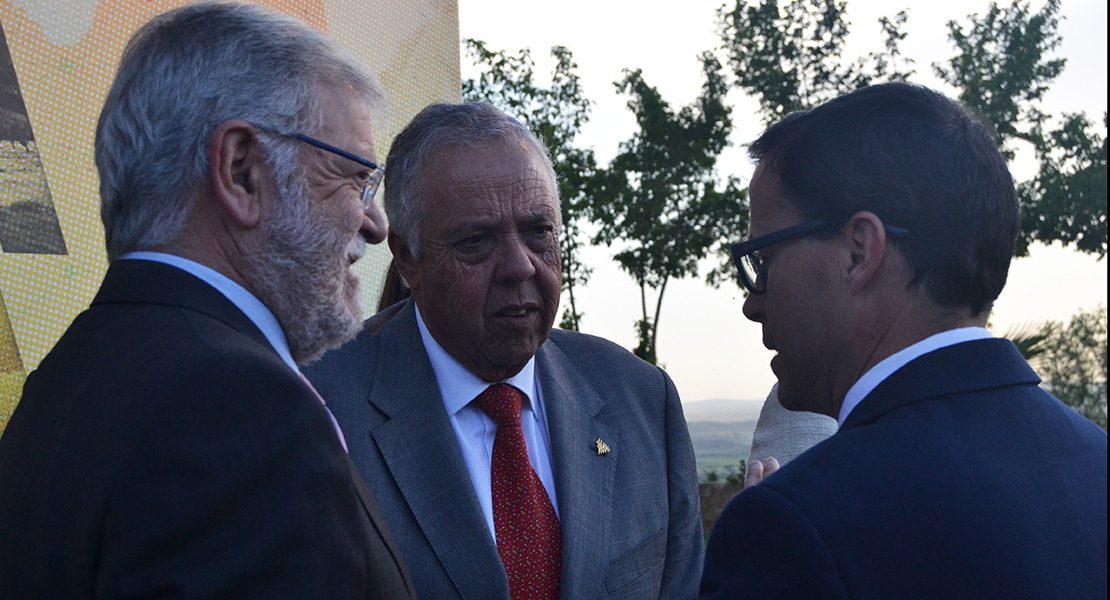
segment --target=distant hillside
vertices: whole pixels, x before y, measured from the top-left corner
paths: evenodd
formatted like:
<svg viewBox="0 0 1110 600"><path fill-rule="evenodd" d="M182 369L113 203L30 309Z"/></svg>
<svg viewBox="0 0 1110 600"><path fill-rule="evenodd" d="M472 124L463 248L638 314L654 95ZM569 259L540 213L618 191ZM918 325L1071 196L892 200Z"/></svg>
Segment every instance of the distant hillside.
<svg viewBox="0 0 1110 600"><path fill-rule="evenodd" d="M704 458L746 458L752 442L752 436L756 423L755 419L747 421L723 423L703 421L687 422L690 432L696 455L699 459Z"/></svg>
<svg viewBox="0 0 1110 600"><path fill-rule="evenodd" d="M688 402L683 402L683 410L687 421L737 422L757 419L763 404L764 400L732 400L715 399L711 400Z"/></svg>
<svg viewBox="0 0 1110 600"><path fill-rule="evenodd" d="M700 479L704 480L707 474L714 471L722 479L737 470L740 460L748 457L753 433L763 401L759 400L707 400L684 403L683 407L695 452Z"/></svg>

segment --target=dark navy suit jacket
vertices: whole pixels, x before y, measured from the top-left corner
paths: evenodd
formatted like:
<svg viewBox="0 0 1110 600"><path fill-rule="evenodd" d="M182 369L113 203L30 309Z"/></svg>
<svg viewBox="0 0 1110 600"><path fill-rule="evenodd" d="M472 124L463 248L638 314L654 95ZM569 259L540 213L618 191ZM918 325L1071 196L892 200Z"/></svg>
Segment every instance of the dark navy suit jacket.
<svg viewBox="0 0 1110 600"><path fill-rule="evenodd" d="M1039 379L1008 340L992 339L962 343L926 354L895 372L861 402L838 432L730 502L710 536L701 593L703 599L748 598L1100 598L1107 598L1107 434L1038 387Z"/></svg>
<svg viewBox="0 0 1110 600"><path fill-rule="evenodd" d="M80 315L25 383L23 397L0 440L0 598L5 600L103 598L381 598L412 598L413 591L395 545L373 499L340 445L324 408L298 376L281 359L251 320L217 290L181 269L151 261L123 260L113 263L91 307Z"/></svg>

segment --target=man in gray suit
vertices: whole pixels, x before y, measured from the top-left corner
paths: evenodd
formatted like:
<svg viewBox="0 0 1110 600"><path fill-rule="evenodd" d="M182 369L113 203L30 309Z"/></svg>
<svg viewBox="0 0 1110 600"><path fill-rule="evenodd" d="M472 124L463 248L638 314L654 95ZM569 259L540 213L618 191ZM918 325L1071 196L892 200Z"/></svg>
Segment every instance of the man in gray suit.
<svg viewBox="0 0 1110 600"><path fill-rule="evenodd" d="M354 341L328 355L306 372L339 420L354 460L386 516L420 597L441 599L604 598L691 598L696 596L703 552L694 458L677 391L666 373L604 339L552 329L561 290L559 239L561 218L554 174L545 147L519 123L487 104L429 106L395 138L387 160L385 207L391 223L388 240L399 271L411 288L413 298L375 315ZM511 399L508 416L490 407L490 394Z"/></svg>

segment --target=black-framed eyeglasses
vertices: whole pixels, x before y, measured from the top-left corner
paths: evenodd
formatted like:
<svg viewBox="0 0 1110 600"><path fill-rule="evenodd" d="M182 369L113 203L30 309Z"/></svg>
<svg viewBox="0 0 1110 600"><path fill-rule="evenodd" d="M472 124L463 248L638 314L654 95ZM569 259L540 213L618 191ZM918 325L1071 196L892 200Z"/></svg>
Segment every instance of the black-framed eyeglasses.
<svg viewBox="0 0 1110 600"><path fill-rule="evenodd" d="M734 263L738 270L742 282L749 293L758 295L765 292L767 276L760 251L777 244L836 228L836 226L824 220L814 220L735 244L731 246L731 253ZM902 238L908 235L908 229L884 224L884 228L891 237Z"/></svg>
<svg viewBox="0 0 1110 600"><path fill-rule="evenodd" d="M385 175L385 165L376 163L322 141L300 133L286 133L264 129L274 134L295 139L320 149L353 161L368 168L370 172L361 195L361 201L364 208L370 208Z"/></svg>

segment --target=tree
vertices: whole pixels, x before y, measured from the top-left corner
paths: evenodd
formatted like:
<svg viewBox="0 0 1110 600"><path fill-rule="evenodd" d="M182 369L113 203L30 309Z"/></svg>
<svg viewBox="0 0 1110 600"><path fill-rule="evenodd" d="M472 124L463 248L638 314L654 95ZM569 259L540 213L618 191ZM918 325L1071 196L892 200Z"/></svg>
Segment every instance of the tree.
<svg viewBox="0 0 1110 600"><path fill-rule="evenodd" d="M1095 132L1084 115L1064 115L1060 129L1044 133L1050 118L1040 110L1040 102L1053 81L1063 70L1067 61L1049 55L1062 42L1057 30L1060 0L1051 0L1037 13L1030 10L1028 2L1018 1L1003 9L993 2L984 15L970 14L965 23L949 21L949 38L955 47L955 56L943 64L933 64L933 70L942 80L960 90L959 101L981 113L993 125L1002 153L1012 160L1015 140L1031 144L1041 164L1038 177L1017 186L1023 210L1023 229L1015 254L1026 255L1031 241L1073 243L1078 250L1106 256L1106 133ZM905 11L879 21L886 38L884 50L851 60L841 56L849 30L846 2L833 0L793 0L780 9L778 0L764 0L759 4L738 0L732 10L718 12L720 33L739 87L759 100L764 121L773 122L793 111L805 109L865 85L910 77L913 61L901 56L898 48L908 16Z"/></svg>
<svg viewBox="0 0 1110 600"><path fill-rule="evenodd" d="M1025 256L1032 241L1072 243L1080 251L1106 256L1107 169L1105 132L1100 136L1084 114L1063 114L1060 127L1046 134L1045 127L1049 117L1038 108L1052 81L1065 69L1066 59L1047 57L1063 41L1057 33L1060 5L1058 0L1050 0L1040 11L1032 13L1027 2L1016 2L1004 10L992 3L984 16L969 15L967 28L954 21L949 21L950 38L959 53L945 65L933 65L938 76L961 90L959 101L982 112L994 126L1001 149L1007 158L1014 157L1013 140L1022 140L1032 145L1041 165L1035 178L1017 186L1023 213L1022 232L1015 254Z"/></svg>
<svg viewBox="0 0 1110 600"><path fill-rule="evenodd" d="M634 354L656 364L656 342L663 299L669 280L698 274L698 261L740 235L747 228L746 193L733 178L720 190L714 174L717 156L726 145L731 126L730 109L724 102L727 87L718 61L708 52L700 56L706 79L700 95L693 104L675 111L663 100L657 89L647 84L639 70L625 72L625 77L616 83L617 89L630 97L628 107L635 115L639 131L621 145L621 153L613 160L598 188L590 213L600 228L593 243L621 243L626 247L614 256L621 269L632 275L640 288L642 317L636 324L639 341ZM648 290L655 293L654 307L649 309Z"/></svg>
<svg viewBox="0 0 1110 600"><path fill-rule="evenodd" d="M472 102L487 101L524 123L548 147L556 175L561 201L563 226L560 238L563 278L562 285L568 295L569 305L564 311L559 327L578 330L582 314L576 306L574 290L588 281L591 270L579 261L583 238L579 222L584 218L598 174L594 151L573 147L573 141L589 118L590 103L581 89L571 51L561 46L552 47L551 52L556 61L550 88L539 87L534 81L532 60L528 49L524 49L515 55L489 50L484 42L467 38L463 44L476 65L483 69L478 79L463 80L463 99Z"/></svg>
<svg viewBox="0 0 1110 600"><path fill-rule="evenodd" d="M898 68L900 60L907 69L914 61L902 57L897 45L906 36L898 28L908 20L906 10L891 18L880 19L880 24L886 36L885 50L849 61L842 59L843 47L849 32L845 2L833 0L792 0L781 10L777 0L765 0L759 5L749 5L743 0L738 0L732 10L719 9L718 31L736 77L736 85L759 100L764 122L775 122L789 113L810 108L852 90L883 81L904 80L914 73L913 69L901 72Z"/></svg>
<svg viewBox="0 0 1110 600"><path fill-rule="evenodd" d="M934 64L934 70L941 79L960 90L959 101L978 110L994 125L1000 148L1007 159L1012 159L1014 154L1008 143L1014 139L1022 139L1036 146L1043 143L1042 127L1047 116L1039 111L1038 104L1054 79L1063 71L1066 61L1061 58L1049 60L1046 55L1061 43L1057 32L1059 0L1050 0L1040 12L1031 14L1028 3L1016 2L1004 10L992 1L985 16L969 15L967 29L956 21L948 21L949 37L956 47L958 53L945 66Z"/></svg>
<svg viewBox="0 0 1110 600"><path fill-rule="evenodd" d="M1035 178L1018 186L1018 196L1022 206L1022 234L1019 239L1017 252L1019 256L1028 254L1028 245L1034 240L1049 244L1055 241L1075 245L1078 250L1105 257L1107 240L1107 143L1106 134L1107 118L1104 112L1102 136L1092 130L1091 125L1083 114L1066 114L1062 126L1048 135L1052 143L1044 143L1037 149L1040 160L1039 172Z"/></svg>
<svg viewBox="0 0 1110 600"><path fill-rule="evenodd" d="M1048 322L1043 329L1047 337L1044 351L1034 362L1044 379L1046 388L1063 402L1105 430L1107 426L1107 314L1104 305L1090 312L1079 311L1067 326L1057 322Z"/></svg>

